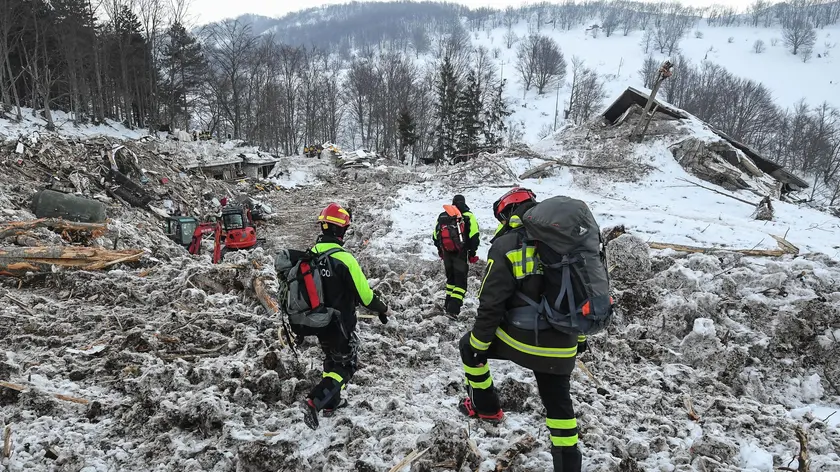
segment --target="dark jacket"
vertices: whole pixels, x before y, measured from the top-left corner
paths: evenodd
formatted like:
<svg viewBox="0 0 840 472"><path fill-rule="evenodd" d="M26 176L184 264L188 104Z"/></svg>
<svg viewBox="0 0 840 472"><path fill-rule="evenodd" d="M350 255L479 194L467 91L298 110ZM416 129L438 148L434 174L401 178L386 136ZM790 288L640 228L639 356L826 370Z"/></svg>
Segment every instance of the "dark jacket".
<svg viewBox="0 0 840 472"><path fill-rule="evenodd" d="M348 331L352 331L356 323L355 311L358 304L363 305L372 311L381 314L387 312L387 307L370 287L367 279L358 262L352 254L343 250L332 254L329 259L321 261L320 265L324 294L324 304L341 312L341 320ZM342 244L338 239L327 236L321 236L311 251L317 254L321 254L335 248L342 249ZM293 264L303 253L298 251L289 251Z"/></svg>
<svg viewBox="0 0 840 472"><path fill-rule="evenodd" d="M532 370L557 374L569 374L574 368L578 342L586 339L551 329L537 331L516 329L506 321L506 313L512 309L527 306L526 302L516 295L517 290L534 300L539 300L543 292L544 280L541 265L536 255L534 246L526 243L523 255L524 230L520 217L534 204L523 204L507 224L497 232L489 251L487 268L479 290L479 306L474 326L470 338L470 344L476 351L486 351L489 357L507 359Z"/></svg>
<svg viewBox="0 0 840 472"><path fill-rule="evenodd" d="M475 255L480 243L480 235L478 223L476 218L466 205L458 205L464 220L465 233L465 247L470 256ZM440 238L439 229L442 221L450 217L445 211L439 214L434 228L433 235L433 241L438 250L442 251L442 243Z"/></svg>

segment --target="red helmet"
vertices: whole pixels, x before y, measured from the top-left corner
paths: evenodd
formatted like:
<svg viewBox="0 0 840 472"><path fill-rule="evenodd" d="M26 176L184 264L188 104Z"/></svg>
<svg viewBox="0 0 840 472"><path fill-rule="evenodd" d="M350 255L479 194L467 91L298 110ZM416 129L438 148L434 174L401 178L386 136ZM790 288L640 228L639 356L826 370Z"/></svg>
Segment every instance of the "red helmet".
<svg viewBox="0 0 840 472"><path fill-rule="evenodd" d="M507 192L498 200L493 205L494 216L500 221L506 220L501 216L504 210L511 205L517 204L528 201L536 201L536 195L529 189L518 187L516 187Z"/></svg>
<svg viewBox="0 0 840 472"><path fill-rule="evenodd" d="M336 203L331 203L323 210L322 210L318 217L318 222L321 223L324 228L326 228L326 224L332 224L342 228L345 228L349 226L351 221L351 217L350 212Z"/></svg>

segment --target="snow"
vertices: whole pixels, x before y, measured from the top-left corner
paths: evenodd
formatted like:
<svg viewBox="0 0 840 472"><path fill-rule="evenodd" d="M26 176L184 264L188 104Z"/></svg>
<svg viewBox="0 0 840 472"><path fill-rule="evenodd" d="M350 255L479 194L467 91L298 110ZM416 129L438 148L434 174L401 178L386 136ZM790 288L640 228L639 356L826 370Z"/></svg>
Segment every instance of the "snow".
<svg viewBox="0 0 840 472"><path fill-rule="evenodd" d="M86 124L74 125L71 114L61 111L53 110L52 115L56 128L55 133L68 137L83 138L102 136L123 140L128 139L138 139L147 134L146 130L130 130L121 124L111 120L105 120L104 124L96 125ZM46 129L47 122L39 114L35 117L32 108L21 108L23 121L19 123L10 120L11 114L3 115L0 111L0 141L9 141L17 139L21 136L30 136L35 133L50 134Z"/></svg>
<svg viewBox="0 0 840 472"><path fill-rule="evenodd" d="M741 446L739 455L744 472L773 472L773 455L754 443L749 443Z"/></svg>
<svg viewBox="0 0 840 472"><path fill-rule="evenodd" d="M775 221L757 221L752 218L753 207L678 180L683 179L711 186L689 174L675 161L665 143L658 142L638 149L637 156L642 162L655 166L656 170L639 182L614 182L593 177L589 182L576 178L569 169L560 169L551 178L523 180L515 183L533 190L540 200L557 195L565 195L586 201L601 227L623 224L633 233L649 241L695 246L740 249L777 249L777 244L771 235L783 236L803 252L818 252L840 259L840 241L830 235L840 234L840 219L819 211L783 202L775 202ZM492 204L508 189L502 188L452 187L433 182L403 187L395 197L395 208L391 209L394 225L390 234L378 242L380 246L404 247L429 238L436 217L455 194L462 193L477 218L482 232L482 242L479 252L480 257L486 258L489 242L498 223L492 214ZM521 159L507 159L507 163L517 176L540 162ZM555 148L549 139L537 145L550 157L565 157L564 149ZM425 243L418 255L430 260L437 258L434 248ZM758 200L755 196L746 192L733 193L745 199Z"/></svg>
<svg viewBox="0 0 840 472"><path fill-rule="evenodd" d="M715 336L716 332L713 320L706 318L698 318L694 320L693 332L699 335L704 336Z"/></svg>
<svg viewBox="0 0 840 472"><path fill-rule="evenodd" d="M840 62L838 49L832 50L826 56L824 44L836 44L840 35L840 25L832 25L816 30L817 38L813 56L808 62L803 63L800 56L793 56L783 44L780 27L754 28L749 26L723 27L709 26L704 20L700 22L683 37L679 45L682 54L696 66L705 59L722 66L737 76L754 80L768 87L780 108L790 108L803 98L812 106L826 102L835 107L840 107ZM625 37L620 29L608 38L601 32L596 39L581 25L568 31L551 29L551 25L545 25L537 32L557 40L568 64L566 82L559 90L560 111L559 115L562 126L563 109L568 103L570 92L571 60L575 55L585 60L585 65L596 70L605 79L606 92L605 107L629 86L644 89L638 73L646 57L642 45L643 31L632 31ZM536 141L543 128L554 124L558 89L548 90L541 96L533 89L525 94L515 71L517 44L508 50L503 39L507 31L504 26L471 37L474 46L482 45L491 50L500 48L499 67L507 79L506 96L514 113L511 118L524 133L526 143ZM520 21L511 29L521 39L530 34L530 25ZM759 54L753 53L752 46L758 38L766 43L766 52ZM651 55L660 62L667 57L653 47ZM701 32L702 38L696 38L695 32ZM774 47L771 43L774 38L779 40ZM598 23L598 18L585 24ZM674 73L680 73L678 64Z"/></svg>

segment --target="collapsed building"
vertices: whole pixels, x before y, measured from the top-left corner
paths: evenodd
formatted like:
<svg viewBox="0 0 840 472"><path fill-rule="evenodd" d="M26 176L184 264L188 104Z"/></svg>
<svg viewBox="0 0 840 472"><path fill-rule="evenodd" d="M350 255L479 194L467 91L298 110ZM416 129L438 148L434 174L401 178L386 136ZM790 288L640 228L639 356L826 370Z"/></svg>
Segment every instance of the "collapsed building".
<svg viewBox="0 0 840 472"><path fill-rule="evenodd" d="M685 111L655 99L652 109L652 116L646 136L683 138L668 146L670 151L683 168L700 178L730 190L749 190L761 196L780 198L785 194L802 190L809 187L808 183L777 164L762 156L754 149ZM648 94L629 86L602 114L608 128L615 134L626 134L639 122L649 98ZM695 132L688 134L683 130L691 126Z"/></svg>

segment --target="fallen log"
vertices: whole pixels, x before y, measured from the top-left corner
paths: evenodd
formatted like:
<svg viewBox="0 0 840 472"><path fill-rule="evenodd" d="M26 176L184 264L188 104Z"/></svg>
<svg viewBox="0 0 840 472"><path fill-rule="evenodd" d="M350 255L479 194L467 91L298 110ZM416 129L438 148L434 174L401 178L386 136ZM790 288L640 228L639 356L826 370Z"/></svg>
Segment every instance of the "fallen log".
<svg viewBox="0 0 840 472"><path fill-rule="evenodd" d="M62 394L48 394L60 400L80 404L88 404L89 400L81 398L66 395ZM28 387L24 385L16 384L4 381L0 381L0 387L3 387L20 392L26 391Z"/></svg>
<svg viewBox="0 0 840 472"><path fill-rule="evenodd" d="M100 236L108 230L105 223L91 223L75 222L62 219L52 218L41 218L41 219L22 221L9 222L0 224L0 239L15 235L21 234L29 230L45 227L63 231L70 231L89 232L95 238Z"/></svg>
<svg viewBox="0 0 840 472"><path fill-rule="evenodd" d="M554 167L560 166L593 170L616 170L622 168L618 166L599 166L576 164L563 161L549 161L525 172L519 176L519 179L524 180L535 176Z"/></svg>
<svg viewBox="0 0 840 472"><path fill-rule="evenodd" d="M740 198L717 190L691 181L686 179L681 178L677 178L677 179L688 183L700 188L711 191L715 193L755 207L759 204L746 200Z"/></svg>
<svg viewBox="0 0 840 472"><path fill-rule="evenodd" d="M420 452L415 449L410 453L401 461L389 470L389 472L397 472L401 471L404 467L408 466L413 462L418 459L427 452L431 448L427 448Z"/></svg>
<svg viewBox="0 0 840 472"><path fill-rule="evenodd" d="M535 438L527 433L514 443L510 447L497 457L495 472L503 472L508 470L518 455L532 451L537 445Z"/></svg>
<svg viewBox="0 0 840 472"><path fill-rule="evenodd" d="M10 273L32 271L36 272L41 271L49 272L52 266L56 266L89 270L100 270L109 266L124 262L135 262L141 259L144 253L142 250L109 250L98 248L93 248L69 246L54 246L50 247L22 247L0 248L0 273L6 274Z"/></svg>
<svg viewBox="0 0 840 472"><path fill-rule="evenodd" d="M785 244L779 243L781 248L772 250L766 249L735 249L711 247L700 247L676 244L656 242L648 242L649 247L653 249L671 249L682 252L695 253L701 253L705 254L723 251L734 252L749 256L762 257L780 257L787 254L798 255L798 248L785 241ZM792 248L796 248L795 253Z"/></svg>

